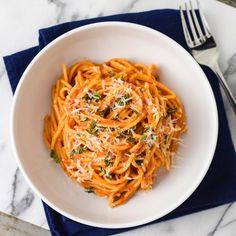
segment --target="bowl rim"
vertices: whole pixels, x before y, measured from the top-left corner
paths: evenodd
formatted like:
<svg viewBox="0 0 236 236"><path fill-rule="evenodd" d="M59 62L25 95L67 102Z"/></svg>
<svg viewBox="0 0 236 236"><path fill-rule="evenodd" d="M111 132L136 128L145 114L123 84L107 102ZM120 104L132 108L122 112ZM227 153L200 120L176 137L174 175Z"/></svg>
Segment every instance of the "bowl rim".
<svg viewBox="0 0 236 236"><path fill-rule="evenodd" d="M20 170L27 182L32 189L45 203L58 212L63 215L77 222L85 224L90 226L106 228L124 228L137 226L145 224L158 219L164 216L169 213L175 209L188 199L197 188L202 181L208 170L212 161L214 154L217 142L218 134L218 115L216 103L214 95L208 79L199 65L192 57L182 46L172 39L166 35L162 33L157 30L141 25L135 23L131 23L119 21L109 21L103 22L94 23L79 27L71 30L63 34L57 38L52 41L41 50L33 59L29 64L22 75L17 87L14 95L13 100L10 118L10 133L11 145L13 149L13 153ZM147 32L152 34L163 39L176 48L187 58L195 64L199 71L207 88L209 93L209 100L212 106L213 113L212 118L213 117L212 123L214 128L212 132L212 144L209 157L197 179L185 192L182 197L173 203L170 204L165 210L158 214L154 214L149 217L142 219L136 220L131 222L114 224L115 223L101 223L79 218L65 211L47 199L34 184L31 180L23 166L20 159L21 159L16 146L15 135L15 114L17 102L17 99L21 91L21 87L23 87L25 79L27 76L28 72L42 55L46 53L49 48L70 36L84 30L92 30L96 28L103 27L108 27L106 26L121 27L130 27L136 30L140 30L145 33Z"/></svg>

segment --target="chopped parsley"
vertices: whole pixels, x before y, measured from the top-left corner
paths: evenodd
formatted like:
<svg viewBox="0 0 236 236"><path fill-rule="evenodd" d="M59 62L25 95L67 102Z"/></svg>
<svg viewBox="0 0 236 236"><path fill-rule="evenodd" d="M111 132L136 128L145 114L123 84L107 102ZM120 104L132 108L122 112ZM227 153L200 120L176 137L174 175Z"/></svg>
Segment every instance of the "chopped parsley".
<svg viewBox="0 0 236 236"><path fill-rule="evenodd" d="M94 193L95 188L93 187L86 187L85 190L85 192L90 193Z"/></svg>
<svg viewBox="0 0 236 236"><path fill-rule="evenodd" d="M98 133L99 129L98 128L94 129L91 129L93 130L87 129L86 130L89 134L93 134L96 135Z"/></svg>
<svg viewBox="0 0 236 236"><path fill-rule="evenodd" d="M112 175L111 175L107 173L106 172L105 177L108 178L110 180L112 180Z"/></svg>
<svg viewBox="0 0 236 236"><path fill-rule="evenodd" d="M104 172L102 173L106 174L106 172L105 168L101 167L100 166L101 172Z"/></svg>
<svg viewBox="0 0 236 236"><path fill-rule="evenodd" d="M130 101L130 95L129 94L125 94L121 97L119 99L118 97L116 101L119 106L123 106L127 105Z"/></svg>
<svg viewBox="0 0 236 236"><path fill-rule="evenodd" d="M123 102L121 98L119 98L115 101L117 102L119 106L124 106L125 105L124 100Z"/></svg>
<svg viewBox="0 0 236 236"><path fill-rule="evenodd" d="M113 77L114 75L113 71L109 71L108 73L109 77Z"/></svg>
<svg viewBox="0 0 236 236"><path fill-rule="evenodd" d="M145 130L147 132L152 131L152 129L149 125Z"/></svg>
<svg viewBox="0 0 236 236"><path fill-rule="evenodd" d="M77 148L72 150L70 153L70 158L73 159L74 154L81 154L88 150L88 148L86 147L80 147L82 148Z"/></svg>
<svg viewBox="0 0 236 236"><path fill-rule="evenodd" d="M175 108L168 108L167 112L167 116L168 116L175 113L177 110L177 108L173 107Z"/></svg>
<svg viewBox="0 0 236 236"><path fill-rule="evenodd" d="M119 138L124 138L125 136L125 134L126 133L123 132L119 133L120 134L116 137Z"/></svg>
<svg viewBox="0 0 236 236"><path fill-rule="evenodd" d="M61 160L60 159L57 155L55 151L53 150L51 150L50 155L50 156L56 163L60 163Z"/></svg>
<svg viewBox="0 0 236 236"><path fill-rule="evenodd" d="M101 94L98 92L97 92L93 94L91 98L95 100L100 100L101 98Z"/></svg>
<svg viewBox="0 0 236 236"><path fill-rule="evenodd" d="M120 119L119 118L119 115L117 113L113 119L116 120Z"/></svg>
<svg viewBox="0 0 236 236"><path fill-rule="evenodd" d="M97 109L98 114L102 117L105 117L105 110L99 109Z"/></svg>
<svg viewBox="0 0 236 236"><path fill-rule="evenodd" d="M88 118L86 117L84 117L79 121L83 122L88 120Z"/></svg>
<svg viewBox="0 0 236 236"><path fill-rule="evenodd" d="M106 166L113 166L113 162L108 158L105 158L104 163L105 161Z"/></svg>
<svg viewBox="0 0 236 236"><path fill-rule="evenodd" d="M109 179L110 180L112 180L112 175L111 175L108 173L107 173L105 168L101 167L101 172L103 172L105 177Z"/></svg>
<svg viewBox="0 0 236 236"><path fill-rule="evenodd" d="M89 100L85 102L85 107L89 107L89 105L90 105L88 101L91 101Z"/></svg>
<svg viewBox="0 0 236 236"><path fill-rule="evenodd" d="M125 140L128 142L130 142L134 143L136 141L135 138L131 137L129 137Z"/></svg>
<svg viewBox="0 0 236 236"><path fill-rule="evenodd" d="M84 100L90 99L89 98L88 94L86 94L81 98Z"/></svg>
<svg viewBox="0 0 236 236"><path fill-rule="evenodd" d="M81 154L88 150L88 148L87 147L83 147L78 149L73 149L74 151L74 153L79 154Z"/></svg>
<svg viewBox="0 0 236 236"><path fill-rule="evenodd" d="M145 134L145 132L153 131L152 130L152 128L148 126L148 127L141 131L141 134Z"/></svg>
<svg viewBox="0 0 236 236"><path fill-rule="evenodd" d="M136 162L135 160L136 164L140 166L143 165L143 160L136 160Z"/></svg>
<svg viewBox="0 0 236 236"><path fill-rule="evenodd" d="M130 97L130 95L129 94L125 94L124 97L125 99L129 99Z"/></svg>
<svg viewBox="0 0 236 236"><path fill-rule="evenodd" d="M143 134L140 140L142 142L146 140L147 138L147 134Z"/></svg>
<svg viewBox="0 0 236 236"><path fill-rule="evenodd" d="M96 121L94 120L93 119L91 123L91 127L93 130L96 126Z"/></svg>
<svg viewBox="0 0 236 236"><path fill-rule="evenodd" d="M101 94L98 92L94 92L96 93L91 93L85 94L82 98L82 99L87 100L92 99L96 101L96 100L100 100L101 98Z"/></svg>

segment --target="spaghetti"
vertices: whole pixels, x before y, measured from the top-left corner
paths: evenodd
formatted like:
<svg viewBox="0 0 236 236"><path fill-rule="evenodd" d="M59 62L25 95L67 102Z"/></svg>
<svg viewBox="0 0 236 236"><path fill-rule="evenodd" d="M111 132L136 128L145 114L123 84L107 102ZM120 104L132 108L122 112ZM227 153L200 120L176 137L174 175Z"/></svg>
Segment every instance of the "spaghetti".
<svg viewBox="0 0 236 236"><path fill-rule="evenodd" d="M56 162L60 162L61 166L68 175L85 188L87 192L93 192L100 196L108 197L110 208L124 203L138 190L146 190L151 189L158 169L164 166L168 170L170 170L173 157L176 153L180 136L186 129L186 122L184 108L176 94L160 82L158 74L158 68L154 65L133 64L125 59L112 59L107 62L100 64L95 64L89 61L82 61L73 65L69 69L63 64L63 73L52 90L52 103L51 115L44 118L44 139L51 151L51 156Z"/></svg>

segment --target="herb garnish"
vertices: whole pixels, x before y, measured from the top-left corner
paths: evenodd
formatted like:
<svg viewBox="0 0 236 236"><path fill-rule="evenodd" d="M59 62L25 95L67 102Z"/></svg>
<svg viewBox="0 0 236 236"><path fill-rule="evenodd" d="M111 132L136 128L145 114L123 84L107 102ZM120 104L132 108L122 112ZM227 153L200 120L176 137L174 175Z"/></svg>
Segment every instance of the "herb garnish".
<svg viewBox="0 0 236 236"><path fill-rule="evenodd" d="M175 113L177 110L178 109L174 107L172 108L168 108L167 112L167 116L168 116Z"/></svg>
<svg viewBox="0 0 236 236"><path fill-rule="evenodd" d="M114 75L113 71L109 71L108 73L109 77L113 77Z"/></svg>
<svg viewBox="0 0 236 236"><path fill-rule="evenodd" d="M130 95L128 94L123 94L125 95L119 98L117 98L116 102L117 102L119 106L123 106L127 105L130 101L129 98L130 100Z"/></svg>
<svg viewBox="0 0 236 236"><path fill-rule="evenodd" d="M93 187L86 187L85 190L85 192L90 193L94 193L95 188Z"/></svg>
<svg viewBox="0 0 236 236"><path fill-rule="evenodd" d="M81 154L88 150L88 148L87 147L83 147L78 149L73 149L75 154Z"/></svg>
<svg viewBox="0 0 236 236"><path fill-rule="evenodd" d="M106 174L106 172L105 168L101 167L100 166L101 172L104 172L102 173Z"/></svg>
<svg viewBox="0 0 236 236"><path fill-rule="evenodd" d="M126 104L121 100L123 99L119 98L115 101L117 102L119 106L124 106Z"/></svg>
<svg viewBox="0 0 236 236"><path fill-rule="evenodd" d="M84 117L79 121L83 122L88 120L88 118L86 117Z"/></svg>
<svg viewBox="0 0 236 236"><path fill-rule="evenodd" d="M125 140L128 142L133 142L134 143L136 141L135 138L131 137L129 137Z"/></svg>
<svg viewBox="0 0 236 236"><path fill-rule="evenodd" d="M100 100L101 99L101 95L98 91L97 93L94 93L91 98L95 100Z"/></svg>
<svg viewBox="0 0 236 236"><path fill-rule="evenodd" d="M90 99L89 98L88 94L86 94L81 98L84 100Z"/></svg>
<svg viewBox="0 0 236 236"><path fill-rule="evenodd" d="M91 123L91 127L93 130L96 126L96 121L94 120L93 119Z"/></svg>
<svg viewBox="0 0 236 236"><path fill-rule="evenodd" d="M104 160L104 161L107 167L108 166L112 166L113 164L113 163L110 159L106 157Z"/></svg>
<svg viewBox="0 0 236 236"><path fill-rule="evenodd" d="M97 111L100 116L103 117L105 116L105 110L99 109L98 107Z"/></svg>
<svg viewBox="0 0 236 236"><path fill-rule="evenodd" d="M110 180L112 180L112 175L111 175L107 173L106 172L105 177L108 178Z"/></svg>
<svg viewBox="0 0 236 236"><path fill-rule="evenodd" d="M93 130L86 129L86 130L89 134L93 134L96 135L98 133L99 129L97 128L95 129L91 129Z"/></svg>
<svg viewBox="0 0 236 236"><path fill-rule="evenodd" d="M61 160L60 159L57 155L55 151L53 150L51 150L50 155L51 158L55 160L54 161L57 163L60 163Z"/></svg>
<svg viewBox="0 0 236 236"><path fill-rule="evenodd" d="M97 128L96 127L96 121L94 120L92 120L91 125L90 123L91 129L86 129L86 130L88 133L96 135L98 133L99 129Z"/></svg>
<svg viewBox="0 0 236 236"><path fill-rule="evenodd" d="M147 138L147 134L143 134L140 140L140 142L142 142L146 140Z"/></svg>
<svg viewBox="0 0 236 236"><path fill-rule="evenodd" d="M103 172L105 177L111 180L112 179L112 175L111 175L108 173L107 173L105 168L101 167L101 172Z"/></svg>
<svg viewBox="0 0 236 236"><path fill-rule="evenodd" d="M136 162L135 160L136 164L140 166L143 165L143 160L136 160Z"/></svg>
<svg viewBox="0 0 236 236"><path fill-rule="evenodd" d="M96 100L100 100L101 98L101 94L98 92L94 92L96 93L90 93L86 94L81 98L85 100L92 99L96 101Z"/></svg>
<svg viewBox="0 0 236 236"><path fill-rule="evenodd" d="M117 113L113 119L116 120L120 119L119 118L119 115Z"/></svg>
<svg viewBox="0 0 236 236"><path fill-rule="evenodd" d="M124 138L125 137L125 133L124 132L120 132L118 136L115 138Z"/></svg>
<svg viewBox="0 0 236 236"><path fill-rule="evenodd" d="M125 94L124 97L125 99L129 99L130 97L130 95L129 94Z"/></svg>
<svg viewBox="0 0 236 236"><path fill-rule="evenodd" d="M82 147L80 148L76 149L78 148L72 150L70 153L70 158L73 159L73 155L76 154L81 154L88 150L88 148L86 147Z"/></svg>

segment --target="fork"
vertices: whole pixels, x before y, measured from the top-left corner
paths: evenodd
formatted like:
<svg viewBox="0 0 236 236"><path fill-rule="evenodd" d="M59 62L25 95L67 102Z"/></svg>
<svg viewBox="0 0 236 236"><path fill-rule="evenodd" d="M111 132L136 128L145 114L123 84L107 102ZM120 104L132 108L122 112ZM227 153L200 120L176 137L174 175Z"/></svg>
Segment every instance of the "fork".
<svg viewBox="0 0 236 236"><path fill-rule="evenodd" d="M185 9L180 5L180 13L183 30L186 42L190 50L192 55L199 64L205 65L211 68L215 73L230 103L236 116L236 101L226 82L226 81L221 71L218 63L219 53L217 49L215 41L211 33L207 22L199 5L199 1L197 0L197 9L194 9L191 0L189 4L185 3ZM200 18L202 24L201 28L196 12L198 10ZM184 11L186 12L186 16L184 15Z"/></svg>

